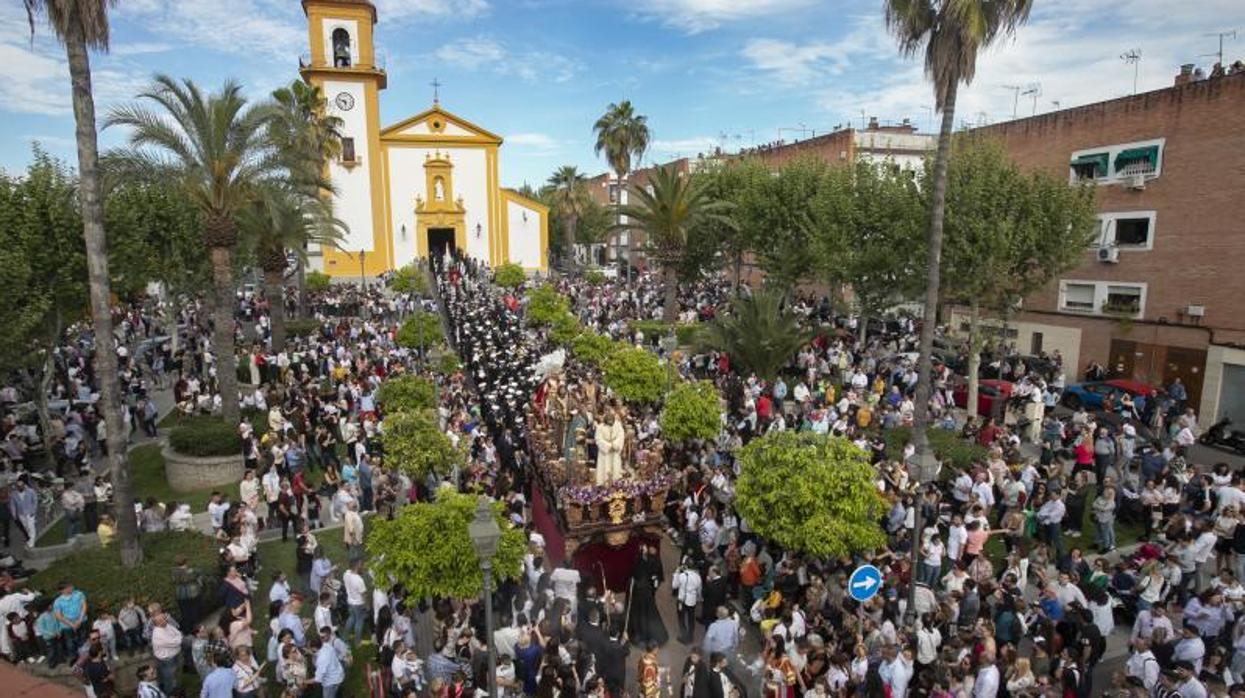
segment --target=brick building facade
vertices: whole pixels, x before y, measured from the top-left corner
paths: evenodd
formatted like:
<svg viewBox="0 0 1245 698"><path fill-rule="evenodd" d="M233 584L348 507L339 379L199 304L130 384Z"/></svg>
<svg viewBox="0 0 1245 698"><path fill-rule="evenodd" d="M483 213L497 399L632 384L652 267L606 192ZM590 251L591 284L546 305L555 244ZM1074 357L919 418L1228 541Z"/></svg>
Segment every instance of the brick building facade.
<svg viewBox="0 0 1245 698"><path fill-rule="evenodd" d="M1097 360L1114 375L1163 386L1180 376L1205 424L1226 413L1245 423L1245 215L1245 73L1192 81L1183 72L1173 87L975 129L972 134L997 139L1021 167L1040 169L1097 185L1098 237L1080 265L1049 286L1025 300L1017 320L1002 328L1023 354L1059 349L1069 367L1068 380L1074 382L1090 360ZM951 320L957 328L965 319L959 314Z"/></svg>

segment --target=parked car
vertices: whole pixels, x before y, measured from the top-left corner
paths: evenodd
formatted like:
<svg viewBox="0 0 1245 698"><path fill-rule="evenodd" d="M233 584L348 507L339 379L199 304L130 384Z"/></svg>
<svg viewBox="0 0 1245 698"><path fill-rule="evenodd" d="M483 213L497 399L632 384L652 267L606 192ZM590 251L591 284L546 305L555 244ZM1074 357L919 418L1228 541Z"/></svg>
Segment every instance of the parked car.
<svg viewBox="0 0 1245 698"><path fill-rule="evenodd" d="M1148 395L1155 388L1142 382L1124 379L1111 379L1106 381L1081 383L1068 385L1064 390L1062 400L1063 404L1072 409L1077 409L1083 406L1088 410L1102 410L1109 399L1113 405L1126 393L1136 396Z"/></svg>
<svg viewBox="0 0 1245 698"><path fill-rule="evenodd" d="M976 413L981 416L1000 418L1005 414L1007 403L1015 388L1015 384L1010 382L996 379L980 379L979 384ZM956 406L963 409L967 409L968 395L968 385L966 380L956 384L953 389L953 398Z"/></svg>

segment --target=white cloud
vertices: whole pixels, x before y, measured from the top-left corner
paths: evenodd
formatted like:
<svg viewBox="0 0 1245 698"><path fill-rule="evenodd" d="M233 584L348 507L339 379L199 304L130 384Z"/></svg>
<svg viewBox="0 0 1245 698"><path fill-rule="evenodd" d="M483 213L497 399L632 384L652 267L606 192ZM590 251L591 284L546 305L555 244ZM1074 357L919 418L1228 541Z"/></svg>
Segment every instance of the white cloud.
<svg viewBox="0 0 1245 698"><path fill-rule="evenodd" d="M497 40L487 36L478 36L442 45L435 53L436 58L450 65L472 71L487 70L503 75L512 75L526 82L567 82L580 71L580 65L573 60L555 53L540 51L514 50Z"/></svg>
<svg viewBox="0 0 1245 698"><path fill-rule="evenodd" d="M115 56L129 56L168 52L174 49L173 45L161 42L134 42L130 43L120 43L112 47L111 54Z"/></svg>
<svg viewBox="0 0 1245 698"><path fill-rule="evenodd" d="M254 58L258 54L265 60L279 59L288 64L300 53L306 50L306 29L296 5L288 2L279 8L272 5L270 0L212 0L208 2L187 2L183 0L141 0L120 4L119 17L134 18L159 36L225 53Z"/></svg>
<svg viewBox="0 0 1245 698"><path fill-rule="evenodd" d="M472 19L487 13L490 6L486 0L374 0L380 20L399 21L414 18L453 19Z"/></svg>
<svg viewBox="0 0 1245 698"><path fill-rule="evenodd" d="M655 19L665 24L693 34L716 28L724 23L748 19L761 19L814 5L814 0L639 0L628 4L628 8L643 17Z"/></svg>
<svg viewBox="0 0 1245 698"><path fill-rule="evenodd" d="M647 150L661 161L669 158L690 157L700 153L707 153L721 145L719 139L709 136L696 136L682 139L662 139L654 140Z"/></svg>
<svg viewBox="0 0 1245 698"><path fill-rule="evenodd" d="M569 141L562 141L548 134L535 132L505 135L506 144L521 150L527 155L543 156L563 152L564 146L569 144Z"/></svg>
<svg viewBox="0 0 1245 698"><path fill-rule="evenodd" d="M858 58L877 55L891 47L882 25L880 16L869 15L855 17L851 22L851 29L846 35L836 41L813 41L802 43L769 38L753 38L745 44L742 53L754 69L765 77L786 86L806 86L827 75L842 75Z"/></svg>

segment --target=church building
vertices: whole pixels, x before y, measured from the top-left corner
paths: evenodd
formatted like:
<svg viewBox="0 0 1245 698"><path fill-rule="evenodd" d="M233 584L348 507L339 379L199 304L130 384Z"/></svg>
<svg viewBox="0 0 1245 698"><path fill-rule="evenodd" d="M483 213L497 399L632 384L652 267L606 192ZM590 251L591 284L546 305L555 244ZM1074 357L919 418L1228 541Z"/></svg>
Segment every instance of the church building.
<svg viewBox="0 0 1245 698"><path fill-rule="evenodd" d="M442 108L436 95L430 109L383 128L379 120L379 93L387 87L387 73L377 61L373 32L378 13L370 0L301 0L309 28L310 54L299 62L302 79L321 89L329 114L341 118L341 156L328 165L328 176L335 189L335 214L350 230L338 247L309 251L310 267L336 277L374 276L451 248L494 267L511 261L530 271L546 271L548 255L548 208L499 184L499 152L504 139Z"/></svg>

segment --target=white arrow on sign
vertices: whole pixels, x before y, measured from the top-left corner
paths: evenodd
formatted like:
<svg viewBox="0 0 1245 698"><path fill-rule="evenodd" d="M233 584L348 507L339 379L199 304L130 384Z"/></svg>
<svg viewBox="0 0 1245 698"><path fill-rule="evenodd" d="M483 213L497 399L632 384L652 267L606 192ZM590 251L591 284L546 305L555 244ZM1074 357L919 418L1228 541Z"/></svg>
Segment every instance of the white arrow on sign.
<svg viewBox="0 0 1245 698"><path fill-rule="evenodd" d="M853 588L862 588L867 591L869 590L878 583L878 579L874 577L866 577L866 578L853 584Z"/></svg>

